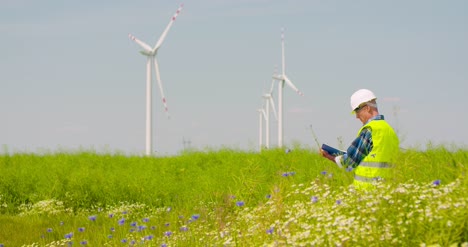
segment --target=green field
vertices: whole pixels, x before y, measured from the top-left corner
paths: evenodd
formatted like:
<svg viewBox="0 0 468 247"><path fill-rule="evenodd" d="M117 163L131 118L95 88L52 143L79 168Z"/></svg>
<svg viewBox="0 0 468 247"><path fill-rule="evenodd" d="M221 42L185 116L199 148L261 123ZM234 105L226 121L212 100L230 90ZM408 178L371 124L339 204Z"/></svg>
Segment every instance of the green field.
<svg viewBox="0 0 468 247"><path fill-rule="evenodd" d="M298 148L288 152L278 149L258 153L227 149L199 152L190 152L168 157L146 157L90 152L38 154L4 154L0 156L0 246L196 246L438 246L468 246L468 182L466 175L468 164L468 151L463 149L429 146L423 151L405 150L399 155L394 172L394 180L376 184L376 189L371 191L357 191L351 186L353 174L320 157L317 152Z"/></svg>

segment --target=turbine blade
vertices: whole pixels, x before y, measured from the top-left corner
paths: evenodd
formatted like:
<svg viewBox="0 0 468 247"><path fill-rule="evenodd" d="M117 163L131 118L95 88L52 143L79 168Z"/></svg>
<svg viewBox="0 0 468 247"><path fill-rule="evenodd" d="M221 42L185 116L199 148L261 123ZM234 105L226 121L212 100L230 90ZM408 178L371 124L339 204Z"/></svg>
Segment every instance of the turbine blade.
<svg viewBox="0 0 468 247"><path fill-rule="evenodd" d="M299 94L301 96L303 96L303 93L297 89L295 85L291 82L287 76L284 76L284 81L285 79L286 84Z"/></svg>
<svg viewBox="0 0 468 247"><path fill-rule="evenodd" d="M278 80L273 77L271 84L271 87L269 93L271 94L273 92L275 80ZM277 67L276 65L274 71L273 75L277 75Z"/></svg>
<svg viewBox="0 0 468 247"><path fill-rule="evenodd" d="M139 45L147 52L151 52L152 48L148 45L142 41L133 36L134 35L129 34L129 38L131 39Z"/></svg>
<svg viewBox="0 0 468 247"><path fill-rule="evenodd" d="M276 120L278 120L277 114L274 102L272 97L270 94L269 101L270 105L272 108L273 113Z"/></svg>
<svg viewBox="0 0 468 247"><path fill-rule="evenodd" d="M183 4L181 4L179 8L178 8L176 12L172 17L169 23L164 31L160 37L154 48L153 47L153 52L157 50L162 44L166 36L172 25L176 19L176 18L179 14L183 7Z"/></svg>
<svg viewBox="0 0 468 247"><path fill-rule="evenodd" d="M156 58L152 58L154 59L154 63L156 75L156 78L158 85L161 96L161 99L164 106L164 110L168 118L170 118L168 111L167 103L165 98L163 89L162 84L160 77L159 67Z"/></svg>

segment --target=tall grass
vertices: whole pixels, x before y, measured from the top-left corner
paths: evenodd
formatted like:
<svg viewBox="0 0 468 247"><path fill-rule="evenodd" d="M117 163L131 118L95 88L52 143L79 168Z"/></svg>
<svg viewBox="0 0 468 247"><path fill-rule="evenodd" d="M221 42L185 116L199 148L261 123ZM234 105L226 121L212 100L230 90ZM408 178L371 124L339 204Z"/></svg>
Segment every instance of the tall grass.
<svg viewBox="0 0 468 247"><path fill-rule="evenodd" d="M462 243L468 241L468 188L465 176L468 159L468 151L430 146L426 151L408 150L402 152L395 168L395 180L377 185L379 189L369 192L355 191L352 186L352 173L342 170L313 151L298 149L288 152L278 149L256 153L225 149L202 152L190 152L171 157L145 157L103 154L91 152L44 154L7 154L0 156L0 243L6 246L59 246L63 245L118 246L137 244L148 246L202 246L301 245L376 246Z"/></svg>

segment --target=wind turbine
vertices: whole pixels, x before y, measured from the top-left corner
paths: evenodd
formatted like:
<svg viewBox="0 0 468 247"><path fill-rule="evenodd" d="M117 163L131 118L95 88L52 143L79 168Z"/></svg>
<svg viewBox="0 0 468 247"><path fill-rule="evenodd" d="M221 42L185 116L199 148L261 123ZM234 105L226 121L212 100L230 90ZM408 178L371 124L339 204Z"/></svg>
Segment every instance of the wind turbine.
<svg viewBox="0 0 468 247"><path fill-rule="evenodd" d="M275 79L273 79L271 85L270 90L268 93L264 93L261 97L265 100L264 104L265 108L264 114L265 112L265 126L266 124L265 133L265 146L268 150L269 149L270 139L270 132L269 128L270 126L269 122L270 118L270 105L272 109L275 119L278 119L276 111L272 93L274 88ZM274 74L275 72L276 74L276 68L275 70Z"/></svg>
<svg viewBox="0 0 468 247"><path fill-rule="evenodd" d="M281 30L281 34L282 56L282 74L276 74L273 75L273 79L279 80L278 91L278 147L282 148L283 144L283 102L282 98L283 90L284 85L286 84L302 97L303 93L296 88L296 87L290 80L287 76L285 72L285 63L284 40L284 28L282 28Z"/></svg>
<svg viewBox="0 0 468 247"><path fill-rule="evenodd" d="M147 62L146 66L147 70L146 91L146 155L151 155L152 145L152 67L154 67L156 78L160 92L163 105L168 118L169 118L168 109L161 81L158 63L156 57L157 52L164 40L169 30L179 14L184 4L181 4L174 15L172 17L169 23L156 44L153 48L147 44L130 34L129 35L130 38L143 48L143 50L139 52L147 57Z"/></svg>
<svg viewBox="0 0 468 247"><path fill-rule="evenodd" d="M266 119L266 115L265 111L262 106L262 108L256 110L259 114L259 152L263 151L262 150L263 144L263 120Z"/></svg>

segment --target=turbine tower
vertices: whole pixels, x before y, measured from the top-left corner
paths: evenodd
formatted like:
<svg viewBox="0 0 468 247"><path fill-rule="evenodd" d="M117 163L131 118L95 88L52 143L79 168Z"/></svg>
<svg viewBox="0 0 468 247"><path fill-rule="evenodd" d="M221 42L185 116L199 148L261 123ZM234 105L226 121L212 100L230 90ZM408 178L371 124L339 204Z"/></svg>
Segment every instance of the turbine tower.
<svg viewBox="0 0 468 247"><path fill-rule="evenodd" d="M159 88L164 109L168 118L169 118L168 109L161 81L158 63L156 57L157 52L164 40L167 34L180 12L184 4L181 4L174 15L172 17L169 23L156 44L153 48L148 45L135 37L129 33L129 38L136 42L143 50L139 52L147 57L147 62L146 67L147 71L146 90L146 149L145 151L146 155L151 155L152 151L152 85L152 68L154 67L156 79Z"/></svg>
<svg viewBox="0 0 468 247"><path fill-rule="evenodd" d="M261 152L263 147L263 120L266 119L266 115L265 111L262 106L262 108L256 110L259 114L259 152Z"/></svg>
<svg viewBox="0 0 468 247"><path fill-rule="evenodd" d="M270 147L270 119L270 105L272 109L274 116L276 120L278 119L276 111L272 93L274 88L275 79L273 79L271 85L270 90L268 93L264 93L261 97L265 100L264 104L265 108L264 110L265 116L265 146L268 150ZM275 72L276 74L276 69Z"/></svg>
<svg viewBox="0 0 468 247"><path fill-rule="evenodd" d="M296 88L296 87L290 80L287 76L285 72L285 63L284 40L284 28L282 28L281 31L281 35L282 57L282 73L280 74L273 75L273 79L275 79L279 81L278 90L278 147L282 148L283 144L283 99L282 101L283 93L283 88L285 84L286 84L302 97L303 93Z"/></svg>

